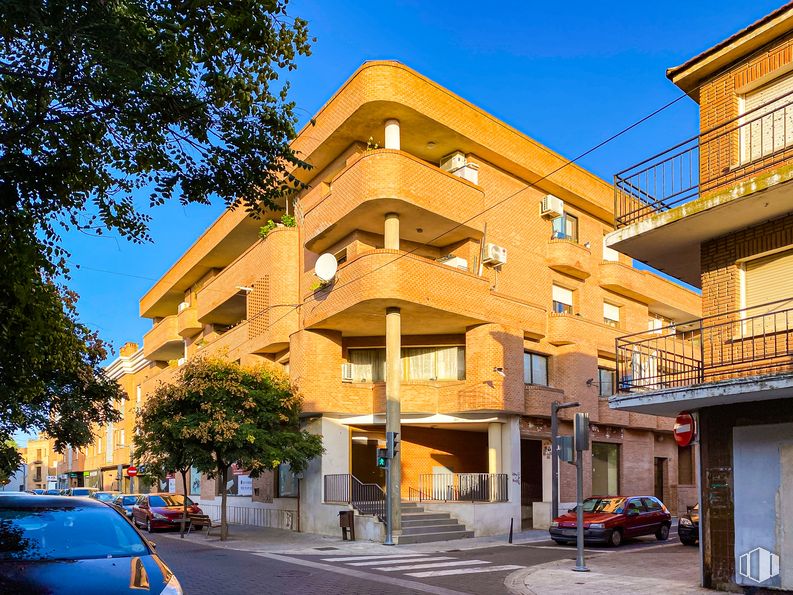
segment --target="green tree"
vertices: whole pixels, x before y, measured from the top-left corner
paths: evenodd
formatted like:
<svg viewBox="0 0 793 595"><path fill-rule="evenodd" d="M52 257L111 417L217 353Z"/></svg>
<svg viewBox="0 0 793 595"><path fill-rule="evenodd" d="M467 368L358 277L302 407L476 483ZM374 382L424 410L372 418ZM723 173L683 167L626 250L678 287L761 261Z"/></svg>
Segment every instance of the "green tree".
<svg viewBox="0 0 793 595"><path fill-rule="evenodd" d="M183 402L177 394L180 390L178 386L170 384L160 384L147 400L139 415L136 435L134 439L134 460L138 465L145 466L147 475L163 479L171 472L179 472L182 478L183 492L183 510L180 528L182 539L184 535L187 513L188 481L187 476L192 466L196 464L201 456L207 457L209 465L211 461L204 452L194 449L181 435L184 416L180 408Z"/></svg>
<svg viewBox="0 0 793 595"><path fill-rule="evenodd" d="M146 0L5 0L0 5L0 240L4 252L0 280L0 441L18 430L41 429L56 438L60 449L67 444L77 447L90 443L90 424L112 421L111 401L117 397L117 386L104 378L98 365L106 356L106 346L78 320L73 297L65 287L68 258L60 235L76 230L98 234L114 232L135 242L148 241L146 208L176 198L185 203L207 203L214 197L256 213L276 206L286 194L302 185L292 172L307 165L289 146L296 122L284 75L295 68L297 57L311 53L306 21L286 15L287 0L216 2Z"/></svg>
<svg viewBox="0 0 793 595"><path fill-rule="evenodd" d="M195 458L195 465L200 471L219 482L221 498L221 540L227 540L228 530L226 510L228 473L233 463L247 470L252 477L258 477L264 470L274 470L282 463L287 463L296 472L304 470L310 460L323 452L320 437L301 430L299 417L302 401L285 376L267 367L245 367L218 357L198 357L187 362L181 369L175 384L168 394L175 408L171 416L171 425L190 451L203 453Z"/></svg>

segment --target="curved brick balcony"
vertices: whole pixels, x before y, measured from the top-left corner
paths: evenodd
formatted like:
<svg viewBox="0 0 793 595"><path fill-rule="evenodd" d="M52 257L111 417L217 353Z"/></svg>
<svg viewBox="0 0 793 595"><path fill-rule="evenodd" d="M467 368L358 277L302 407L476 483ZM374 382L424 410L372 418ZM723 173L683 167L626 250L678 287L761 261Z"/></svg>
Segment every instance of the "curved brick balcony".
<svg viewBox="0 0 793 595"><path fill-rule="evenodd" d="M178 325L178 334L183 337L187 338L195 335L203 329L203 324L198 319L197 308L191 306L181 309L177 315Z"/></svg>
<svg viewBox="0 0 793 595"><path fill-rule="evenodd" d="M184 344L182 336L178 332L178 319L176 315L172 315L163 318L160 322L156 323L144 336L143 341L144 358L154 361L167 361L183 357L184 353Z"/></svg>
<svg viewBox="0 0 793 595"><path fill-rule="evenodd" d="M383 149L366 152L334 178L329 186L315 188L301 201L304 215L305 246L315 252L322 252L355 230L383 234L385 213L397 212L400 217L400 237L405 240L444 246L469 238L481 238L483 223L477 216L484 207L484 192L477 186L403 152Z"/></svg>
<svg viewBox="0 0 793 595"><path fill-rule="evenodd" d="M375 250L359 255L340 267L334 283L306 297L302 311L305 328L338 330L347 335L368 335L372 333L372 324L382 324L386 307L393 306L402 308L402 334L462 333L470 325L492 322L523 330L526 335L543 336L545 332L545 310L540 306L512 298L493 292L487 279L453 267L407 253L391 250Z"/></svg>
<svg viewBox="0 0 793 595"><path fill-rule="evenodd" d="M571 240L561 239L553 239L548 242L546 253L546 262L548 267L559 272L581 279L587 279L593 272L594 266L590 249Z"/></svg>

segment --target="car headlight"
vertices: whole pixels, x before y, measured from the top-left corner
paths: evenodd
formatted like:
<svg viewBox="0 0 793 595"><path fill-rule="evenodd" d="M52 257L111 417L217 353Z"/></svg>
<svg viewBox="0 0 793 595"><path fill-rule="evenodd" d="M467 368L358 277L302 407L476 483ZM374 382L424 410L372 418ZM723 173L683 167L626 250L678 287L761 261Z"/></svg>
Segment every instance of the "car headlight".
<svg viewBox="0 0 793 595"><path fill-rule="evenodd" d="M160 595L183 595L183 591L180 584L175 575L171 575L170 579L163 590L162 590Z"/></svg>
<svg viewBox="0 0 793 595"><path fill-rule="evenodd" d="M679 524L682 526L686 526L690 527L694 525L693 524L691 520L687 518L684 517L679 520Z"/></svg>
<svg viewBox="0 0 793 595"><path fill-rule="evenodd" d="M168 520L167 517L161 514L157 513L153 513L153 518L157 520Z"/></svg>
<svg viewBox="0 0 793 595"><path fill-rule="evenodd" d="M601 529L605 528L605 527L604 523L592 523L588 526L592 529Z"/></svg>
<svg viewBox="0 0 793 595"><path fill-rule="evenodd" d="M552 521L550 524L550 527L553 528L557 528L559 525L560 524L556 521Z"/></svg>

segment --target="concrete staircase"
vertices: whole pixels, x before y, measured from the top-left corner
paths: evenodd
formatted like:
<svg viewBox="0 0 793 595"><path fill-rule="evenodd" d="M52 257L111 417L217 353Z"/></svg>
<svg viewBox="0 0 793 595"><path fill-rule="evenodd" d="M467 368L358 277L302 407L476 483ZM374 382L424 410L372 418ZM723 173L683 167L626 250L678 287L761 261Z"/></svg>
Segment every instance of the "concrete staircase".
<svg viewBox="0 0 793 595"><path fill-rule="evenodd" d="M426 512L417 502L402 502L402 531L398 538L398 544L412 544L452 540L473 537L475 532L468 530L448 513L440 512Z"/></svg>

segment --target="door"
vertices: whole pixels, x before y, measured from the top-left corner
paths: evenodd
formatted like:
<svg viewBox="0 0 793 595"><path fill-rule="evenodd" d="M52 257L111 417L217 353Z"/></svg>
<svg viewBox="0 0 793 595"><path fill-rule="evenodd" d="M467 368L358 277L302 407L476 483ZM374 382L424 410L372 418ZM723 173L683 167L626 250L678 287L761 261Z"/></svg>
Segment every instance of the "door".
<svg viewBox="0 0 793 595"><path fill-rule="evenodd" d="M654 496L663 503L664 497L665 480L664 482L666 459L664 458L655 457L654 474Z"/></svg>
<svg viewBox="0 0 793 595"><path fill-rule="evenodd" d="M522 522L523 527L527 529L533 527L533 502L543 502L543 469L542 440L521 439L521 500Z"/></svg>
<svg viewBox="0 0 793 595"><path fill-rule="evenodd" d="M625 536L632 537L645 534L645 529L644 527L647 522L647 517L643 514L647 511L639 498L634 498L629 500L626 507Z"/></svg>
<svg viewBox="0 0 793 595"><path fill-rule="evenodd" d="M642 501L647 511L646 515L647 521L645 529L647 534L651 534L654 533L660 529L662 522L665 518L665 516L658 500L651 498L642 498Z"/></svg>

